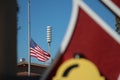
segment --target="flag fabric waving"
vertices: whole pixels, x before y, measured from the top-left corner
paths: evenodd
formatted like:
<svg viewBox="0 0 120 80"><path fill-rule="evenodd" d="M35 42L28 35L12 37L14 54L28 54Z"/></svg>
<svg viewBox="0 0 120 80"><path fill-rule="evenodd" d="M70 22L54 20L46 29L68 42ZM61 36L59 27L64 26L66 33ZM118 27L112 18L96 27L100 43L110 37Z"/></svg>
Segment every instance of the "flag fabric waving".
<svg viewBox="0 0 120 80"><path fill-rule="evenodd" d="M73 11L70 23L68 29L68 30L63 40L63 42L60 49L60 57L55 60L56 61L54 66L52 66L50 70L45 75L42 80L54 80L56 79L52 79L57 75L58 75L59 80L73 80L71 79L67 79L72 77L68 75L64 77L63 74L57 74L57 71L62 64L66 61L70 60L75 54L76 53L84 55L85 57L94 63L99 70L103 77L104 75L105 79L106 80L116 80L119 78L120 72L120 36L118 36L116 32L111 29L109 25L102 20L96 13L83 2L83 0L73 0ZM71 67L69 68L67 68L65 72L71 69ZM79 75L77 80L81 79L80 78ZM86 78L87 76L87 75L83 73ZM93 74L92 71L91 74ZM77 69L76 67L75 70ZM71 72L72 74L72 71Z"/></svg>
<svg viewBox="0 0 120 80"><path fill-rule="evenodd" d="M50 58L50 54L45 51L41 48L40 47L40 46L31 39L30 42L30 54L31 56L36 58L40 61L45 62L46 61Z"/></svg>

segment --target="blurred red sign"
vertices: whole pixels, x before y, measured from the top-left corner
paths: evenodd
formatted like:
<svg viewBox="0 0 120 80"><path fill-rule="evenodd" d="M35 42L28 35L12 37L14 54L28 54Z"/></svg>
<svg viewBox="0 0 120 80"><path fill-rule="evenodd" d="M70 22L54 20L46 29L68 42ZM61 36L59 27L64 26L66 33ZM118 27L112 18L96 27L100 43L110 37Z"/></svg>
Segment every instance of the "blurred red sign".
<svg viewBox="0 0 120 80"><path fill-rule="evenodd" d="M84 55L87 59L94 63L99 70L102 76L104 76L106 80L117 80L119 76L120 72L120 38L117 33L110 28L98 15L81 0L74 0L73 3L73 10L71 19L68 30L66 34L63 42L61 46L60 51L59 57L56 57L55 63L49 71L48 74L44 74L47 76L43 77L43 80L53 80L54 75L55 76L58 69L61 64L68 60L69 60L74 57L76 53ZM67 80L66 78L63 80ZM77 79L80 80L80 79L81 78ZM60 76L63 77L65 76ZM73 80L72 78L71 80ZM91 73L92 75L92 72Z"/></svg>

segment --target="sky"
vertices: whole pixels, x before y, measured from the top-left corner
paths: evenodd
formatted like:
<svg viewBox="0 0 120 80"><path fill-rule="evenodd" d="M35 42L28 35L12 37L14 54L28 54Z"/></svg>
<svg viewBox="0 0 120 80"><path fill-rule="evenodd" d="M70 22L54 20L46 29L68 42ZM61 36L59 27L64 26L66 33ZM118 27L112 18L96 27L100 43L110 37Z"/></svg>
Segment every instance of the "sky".
<svg viewBox="0 0 120 80"><path fill-rule="evenodd" d="M50 51L51 57L54 61L54 59L57 54L63 39L68 27L71 16L72 10L72 0L31 0L30 7L30 17L31 25L30 30L31 28L30 34L31 32L31 37L40 47L46 51L48 51L48 44L46 39L47 31L46 33L47 26L51 26L52 28L52 40L50 48ZM18 24L17 41L17 61L18 63L21 58L25 58L26 61L29 61L27 60L28 58L28 0L17 0L18 2L19 7L18 20ZM96 12L106 23L110 25L113 30L115 30L115 17L113 13L107 8L98 0L83 0L86 4ZM34 63L42 64L46 64L47 62L44 63L37 60L36 58L32 57L31 58L31 62Z"/></svg>

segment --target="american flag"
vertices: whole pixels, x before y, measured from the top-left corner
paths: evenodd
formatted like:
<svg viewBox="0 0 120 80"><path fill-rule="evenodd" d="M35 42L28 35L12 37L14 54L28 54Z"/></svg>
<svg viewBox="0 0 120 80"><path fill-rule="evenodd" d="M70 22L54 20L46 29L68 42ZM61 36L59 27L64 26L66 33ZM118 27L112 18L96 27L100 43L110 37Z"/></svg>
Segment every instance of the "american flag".
<svg viewBox="0 0 120 80"><path fill-rule="evenodd" d="M38 44L33 41L33 39L31 39L30 42L30 54L31 56L36 58L40 61L44 62L48 60L49 60L50 56L50 54L45 51L41 48L40 48Z"/></svg>

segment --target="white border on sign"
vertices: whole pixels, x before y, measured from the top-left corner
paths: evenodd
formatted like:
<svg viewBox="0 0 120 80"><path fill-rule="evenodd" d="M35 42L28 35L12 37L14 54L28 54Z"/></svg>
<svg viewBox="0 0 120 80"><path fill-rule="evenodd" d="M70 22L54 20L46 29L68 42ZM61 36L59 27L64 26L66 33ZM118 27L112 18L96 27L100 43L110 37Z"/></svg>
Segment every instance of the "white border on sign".
<svg viewBox="0 0 120 80"><path fill-rule="evenodd" d="M113 2L111 1L113 0L101 0L105 5L106 3L106 7L107 5L114 13L120 17L120 8Z"/></svg>
<svg viewBox="0 0 120 80"><path fill-rule="evenodd" d="M60 53L64 53L64 52L66 49L69 43L72 36L73 32L74 31L77 18L78 14L79 7L85 11L96 23L99 23L97 24L101 26L100 27L108 33L108 35L110 35L114 40L120 44L120 37L109 25L96 14L88 5L81 0L73 0L73 9L70 22L68 27L67 32L64 38L60 48Z"/></svg>

